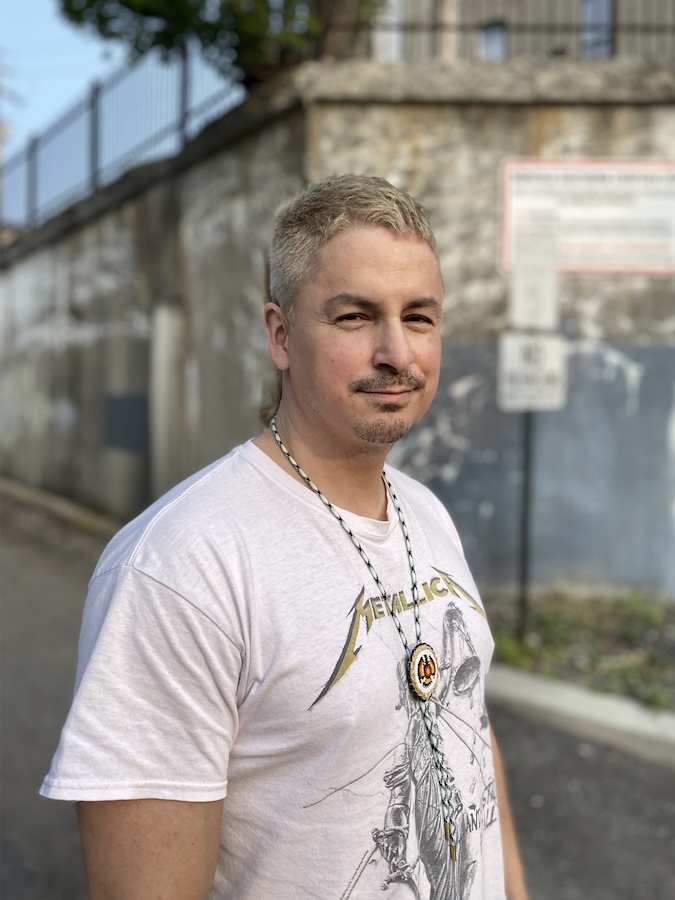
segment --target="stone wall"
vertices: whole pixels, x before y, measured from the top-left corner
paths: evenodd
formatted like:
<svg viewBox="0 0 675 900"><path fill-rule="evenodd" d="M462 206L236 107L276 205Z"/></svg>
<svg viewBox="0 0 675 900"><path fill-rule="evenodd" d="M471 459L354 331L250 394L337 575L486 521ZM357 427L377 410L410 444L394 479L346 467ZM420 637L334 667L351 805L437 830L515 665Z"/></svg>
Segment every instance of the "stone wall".
<svg viewBox="0 0 675 900"><path fill-rule="evenodd" d="M675 159L675 72L638 63L387 66L355 62L304 66L292 77L260 93L197 139L182 157L142 171L10 248L0 270L3 318L0 333L1 442L4 474L64 493L111 512L128 515L174 482L255 432L267 365L260 315L264 294L263 250L276 206L305 183L339 170L382 174L423 201L436 229L447 291L442 386L429 416L393 451L392 460L432 486L455 515L480 583L510 585L515 580L522 476L522 416L500 413L495 406L496 335L506 326L507 279L498 267L501 163L508 157ZM586 275L561 278L563 329L571 345L569 404L564 411L537 415L534 469L533 574L537 584L656 589L675 597L675 290L672 277Z"/></svg>

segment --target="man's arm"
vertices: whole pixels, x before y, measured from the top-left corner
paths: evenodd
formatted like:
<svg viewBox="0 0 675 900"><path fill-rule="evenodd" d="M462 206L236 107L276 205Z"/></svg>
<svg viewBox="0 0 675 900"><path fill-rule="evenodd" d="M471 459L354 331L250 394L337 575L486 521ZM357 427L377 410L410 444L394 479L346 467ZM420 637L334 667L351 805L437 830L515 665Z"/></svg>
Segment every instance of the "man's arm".
<svg viewBox="0 0 675 900"><path fill-rule="evenodd" d="M212 885L217 863L224 801L200 802L143 799L77 803L77 812L90 900L204 900Z"/></svg>
<svg viewBox="0 0 675 900"><path fill-rule="evenodd" d="M502 757L492 727L490 726L494 765L497 797L503 849L507 900L528 900L529 895L527 890L522 862L518 846L515 828L511 812Z"/></svg>

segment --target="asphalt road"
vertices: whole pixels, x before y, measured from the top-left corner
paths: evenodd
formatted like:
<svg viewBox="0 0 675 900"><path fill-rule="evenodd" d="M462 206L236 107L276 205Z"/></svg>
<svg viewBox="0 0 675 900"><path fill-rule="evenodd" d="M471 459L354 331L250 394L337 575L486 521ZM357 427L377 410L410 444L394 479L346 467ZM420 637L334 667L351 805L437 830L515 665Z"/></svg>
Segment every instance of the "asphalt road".
<svg viewBox="0 0 675 900"><path fill-rule="evenodd" d="M0 896L5 900L75 900L86 897L73 805L42 799L36 794L54 751L72 690L80 615L89 576L104 542L60 522L35 509L4 500L0 536L0 587L2 599L0 779L2 791L1 820L2 870ZM675 769L662 769L495 708L490 711L508 769L512 802L533 900L675 900Z"/></svg>

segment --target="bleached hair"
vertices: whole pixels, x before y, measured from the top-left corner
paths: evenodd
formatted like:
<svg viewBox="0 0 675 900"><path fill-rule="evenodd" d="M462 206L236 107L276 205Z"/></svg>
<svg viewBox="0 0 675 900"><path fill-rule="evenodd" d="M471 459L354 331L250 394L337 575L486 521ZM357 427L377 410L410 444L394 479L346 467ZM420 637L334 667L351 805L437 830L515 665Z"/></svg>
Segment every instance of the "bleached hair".
<svg viewBox="0 0 675 900"><path fill-rule="evenodd" d="M269 254L269 298L281 308L292 322L295 299L300 288L318 276L320 250L333 236L350 227L386 227L398 236L416 236L429 245L436 254L436 244L430 224L423 207L408 194L379 177L349 174L330 177L309 187L279 211Z"/></svg>

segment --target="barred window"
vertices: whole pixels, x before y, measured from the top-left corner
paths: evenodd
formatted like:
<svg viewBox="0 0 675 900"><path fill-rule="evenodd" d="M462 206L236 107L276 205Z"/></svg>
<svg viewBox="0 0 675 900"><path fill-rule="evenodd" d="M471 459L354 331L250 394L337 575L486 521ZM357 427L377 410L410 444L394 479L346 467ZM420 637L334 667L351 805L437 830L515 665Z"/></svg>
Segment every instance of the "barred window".
<svg viewBox="0 0 675 900"><path fill-rule="evenodd" d="M598 58L614 56L613 35L614 16L615 12L613 0L582 0L581 17L582 24L581 39L582 54L586 57L593 57Z"/></svg>
<svg viewBox="0 0 675 900"><path fill-rule="evenodd" d="M479 34L479 58L483 60L497 62L502 62L506 60L508 56L508 33L506 24L502 21L495 21L487 24L482 27Z"/></svg>

